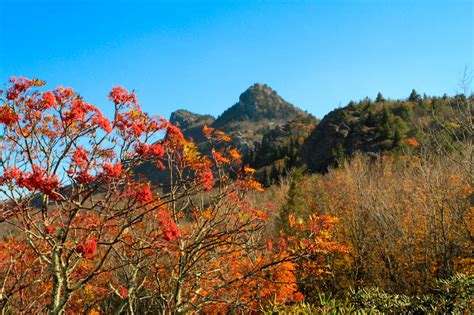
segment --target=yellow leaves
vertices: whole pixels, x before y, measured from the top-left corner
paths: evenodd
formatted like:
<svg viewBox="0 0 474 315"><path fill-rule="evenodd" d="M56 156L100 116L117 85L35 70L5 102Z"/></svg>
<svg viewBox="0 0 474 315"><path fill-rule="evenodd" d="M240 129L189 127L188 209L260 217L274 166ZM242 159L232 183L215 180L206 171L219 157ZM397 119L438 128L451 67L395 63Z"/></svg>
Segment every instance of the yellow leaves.
<svg viewBox="0 0 474 315"><path fill-rule="evenodd" d="M214 129L215 128L208 127L206 123L202 129L202 132L206 135L211 133Z"/></svg>
<svg viewBox="0 0 474 315"><path fill-rule="evenodd" d="M206 125L205 124L202 130L202 131L204 135L207 139L221 141L225 142L229 142L233 139L231 137L222 131L216 129L211 127L209 127Z"/></svg>
<svg viewBox="0 0 474 315"><path fill-rule="evenodd" d="M256 170L248 166L244 166L244 173L247 175L253 175L256 171Z"/></svg>
<svg viewBox="0 0 474 315"><path fill-rule="evenodd" d="M143 117L143 113L141 111L134 108L129 111L130 118L139 118Z"/></svg>
<svg viewBox="0 0 474 315"><path fill-rule="evenodd" d="M292 228L296 226L296 221L294 215L290 214L288 217L289 223Z"/></svg>
<svg viewBox="0 0 474 315"><path fill-rule="evenodd" d="M241 157L240 151L235 148L230 148L229 150L229 154L232 159L236 161L240 161Z"/></svg>
<svg viewBox="0 0 474 315"><path fill-rule="evenodd" d="M222 136L221 140L225 142L229 142L233 139L228 135L223 135L225 136Z"/></svg>
<svg viewBox="0 0 474 315"><path fill-rule="evenodd" d="M40 87L45 85L46 83L46 81L44 81L34 78L33 80L32 78L32 82L31 80L33 86Z"/></svg>
<svg viewBox="0 0 474 315"><path fill-rule="evenodd" d="M293 228L297 226L297 225L301 226L305 223L303 218L301 217L294 218L296 217L292 214L289 214L288 218L290 226L291 227Z"/></svg>
<svg viewBox="0 0 474 315"><path fill-rule="evenodd" d="M248 181L249 188L262 192L264 192L264 190L263 185L252 178Z"/></svg>
<svg viewBox="0 0 474 315"><path fill-rule="evenodd" d="M212 219L213 215L213 212L211 208L207 208L203 211L202 216L203 218L207 220L208 220Z"/></svg>
<svg viewBox="0 0 474 315"><path fill-rule="evenodd" d="M188 142L184 145L183 149L183 153L188 163L192 164L194 162L198 162L199 160L200 154L197 150L196 145L192 142Z"/></svg>
<svg viewBox="0 0 474 315"><path fill-rule="evenodd" d="M216 129L215 134L219 140L226 142L230 142L232 140L231 137L222 131L218 130L217 131Z"/></svg>

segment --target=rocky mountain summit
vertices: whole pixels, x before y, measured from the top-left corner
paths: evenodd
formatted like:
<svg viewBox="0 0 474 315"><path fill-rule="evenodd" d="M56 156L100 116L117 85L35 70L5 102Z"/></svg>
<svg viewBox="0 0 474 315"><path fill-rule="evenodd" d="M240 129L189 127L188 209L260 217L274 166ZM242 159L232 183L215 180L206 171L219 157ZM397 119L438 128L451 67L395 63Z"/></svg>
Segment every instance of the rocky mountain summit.
<svg viewBox="0 0 474 315"><path fill-rule="evenodd" d="M291 159L291 164L296 163L296 157L304 141L318 121L311 115L286 101L274 90L265 84L256 83L241 94L237 103L227 109L216 119L209 115L201 115L182 110L171 113L170 122L180 127L186 137L191 138L199 144L203 140L201 129L205 124L223 131L231 135L233 139L232 145L240 149L244 156L244 162L261 169L259 173L265 173L268 179L279 172L275 168L280 170L293 165L288 165ZM289 159L287 155L294 156ZM278 160L278 166L274 163Z"/></svg>
<svg viewBox="0 0 474 315"><path fill-rule="evenodd" d="M200 137L196 131L201 128L206 124L211 127L216 128L232 135L234 140L234 145L240 149L245 153L249 153L257 149L265 134L272 130L282 127L290 121L301 118L312 116L286 101L266 84L255 83L240 95L238 102L226 110L216 119L209 115L200 115L184 110L179 110L172 113L170 118L170 122L180 127L183 131L185 135L190 137L199 143Z"/></svg>

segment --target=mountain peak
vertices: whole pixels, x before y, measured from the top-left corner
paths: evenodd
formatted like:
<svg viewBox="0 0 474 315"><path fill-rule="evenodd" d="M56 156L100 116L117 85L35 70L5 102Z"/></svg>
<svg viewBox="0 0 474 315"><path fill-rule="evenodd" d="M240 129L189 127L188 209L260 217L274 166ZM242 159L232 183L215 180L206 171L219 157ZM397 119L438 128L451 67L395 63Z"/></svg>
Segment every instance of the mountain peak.
<svg viewBox="0 0 474 315"><path fill-rule="evenodd" d="M239 102L228 109L216 120L214 124L217 128L225 126L232 122L247 121L278 120L287 121L303 114L303 111L302 111L286 101L281 97L272 89L267 84L255 83L240 95Z"/></svg>

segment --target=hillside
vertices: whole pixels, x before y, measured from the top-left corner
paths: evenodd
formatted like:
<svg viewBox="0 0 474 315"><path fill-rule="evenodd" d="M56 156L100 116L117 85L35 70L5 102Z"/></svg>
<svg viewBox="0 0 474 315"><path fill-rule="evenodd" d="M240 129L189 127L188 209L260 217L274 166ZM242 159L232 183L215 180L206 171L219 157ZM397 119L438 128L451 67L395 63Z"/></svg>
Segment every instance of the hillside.
<svg viewBox="0 0 474 315"><path fill-rule="evenodd" d="M396 152L404 149L407 145L407 139L415 139L418 144L425 142L428 134L436 134L438 138L438 144L459 133L461 128L456 123L456 108L466 102L463 95L452 97L422 97L413 90L407 100L386 100L379 94L376 100L365 99L357 103L351 102L345 107L336 109L325 116L304 143L301 152L302 162L313 172L325 172L328 167L337 165L341 161L357 152L363 152L375 155L385 152ZM448 125L452 129L445 129Z"/></svg>

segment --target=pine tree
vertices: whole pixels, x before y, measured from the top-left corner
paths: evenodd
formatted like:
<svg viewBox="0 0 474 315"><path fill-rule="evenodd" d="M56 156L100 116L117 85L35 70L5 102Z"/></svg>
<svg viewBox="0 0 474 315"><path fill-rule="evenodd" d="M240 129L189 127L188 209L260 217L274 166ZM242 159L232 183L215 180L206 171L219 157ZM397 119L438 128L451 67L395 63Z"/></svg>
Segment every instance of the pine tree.
<svg viewBox="0 0 474 315"><path fill-rule="evenodd" d="M375 102L377 103L386 101L385 100L385 99L381 93L379 91L376 97L376 98Z"/></svg>
<svg viewBox="0 0 474 315"><path fill-rule="evenodd" d="M420 95L417 93L415 89L412 89L412 92L411 92L409 97L408 100L409 101L418 103L419 102L422 100Z"/></svg>

